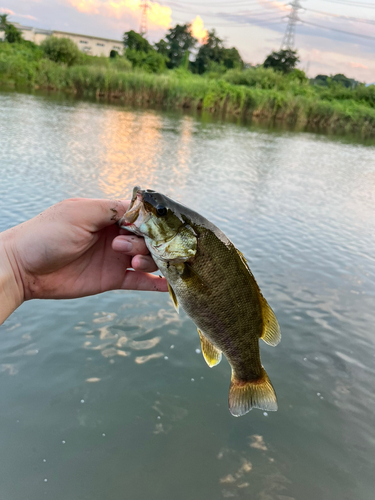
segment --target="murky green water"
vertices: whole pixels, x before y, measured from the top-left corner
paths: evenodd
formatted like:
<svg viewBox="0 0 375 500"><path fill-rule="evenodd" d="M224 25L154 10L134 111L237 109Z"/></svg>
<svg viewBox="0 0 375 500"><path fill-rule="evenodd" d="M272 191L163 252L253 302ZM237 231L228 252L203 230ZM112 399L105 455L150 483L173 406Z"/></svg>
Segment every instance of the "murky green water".
<svg viewBox="0 0 375 500"><path fill-rule="evenodd" d="M191 117L3 92L0 96L0 230L34 216L53 203L68 197L128 197L134 184L160 190L196 209L220 226L247 257L258 282L277 315L284 339L276 349L261 343L262 358L278 394L279 411L268 415L256 409L241 419L233 418L226 407L230 373L226 360L210 371L199 352L199 340L195 327L185 315L177 316L167 294L116 292L74 301L38 301L24 304L0 329L0 500L118 500L176 500L242 498L265 500L374 500L375 425L375 148L307 134L269 133L229 124L203 123Z"/></svg>

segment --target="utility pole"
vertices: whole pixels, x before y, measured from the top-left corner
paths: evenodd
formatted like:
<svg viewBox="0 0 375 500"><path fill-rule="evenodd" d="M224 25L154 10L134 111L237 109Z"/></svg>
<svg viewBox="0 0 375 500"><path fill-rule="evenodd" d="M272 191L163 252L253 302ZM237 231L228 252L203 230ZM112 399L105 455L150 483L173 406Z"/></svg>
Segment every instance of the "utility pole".
<svg viewBox="0 0 375 500"><path fill-rule="evenodd" d="M293 0L291 4L292 10L288 17L288 24L283 39L281 46L281 50L285 49L289 49L293 50L295 41L295 26L298 20L299 22L298 14L298 10L302 8L300 4L300 0Z"/></svg>
<svg viewBox="0 0 375 500"><path fill-rule="evenodd" d="M141 20L139 32L144 38L147 34L147 11L150 7L147 0L141 0L140 4L141 12L142 10L141 19Z"/></svg>

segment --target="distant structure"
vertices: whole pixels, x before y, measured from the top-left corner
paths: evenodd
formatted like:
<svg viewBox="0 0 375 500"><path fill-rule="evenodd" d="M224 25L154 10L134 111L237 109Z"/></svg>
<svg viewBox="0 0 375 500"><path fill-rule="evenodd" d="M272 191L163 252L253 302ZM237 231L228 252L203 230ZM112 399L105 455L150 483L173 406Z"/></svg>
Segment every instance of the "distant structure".
<svg viewBox="0 0 375 500"><path fill-rule="evenodd" d="M285 49L289 49L293 50L295 45L295 24L299 21L298 14L299 9L301 9L300 0L293 0L291 4L292 10L287 18L289 18L287 27L283 39L281 46L281 50Z"/></svg>
<svg viewBox="0 0 375 500"><path fill-rule="evenodd" d="M96 56L102 56L109 57L112 50L122 54L123 48L123 42L118 40L98 37L54 30L46 30L22 25L17 22L13 23L22 33L24 39L39 45L47 38L51 36L62 38L69 38L76 44L81 51L89 55ZM0 32L0 40L3 38L1 30Z"/></svg>
<svg viewBox="0 0 375 500"><path fill-rule="evenodd" d="M146 37L148 29L147 24L147 12L150 7L147 0L144 0L140 2L141 14L141 20L139 32L143 37Z"/></svg>

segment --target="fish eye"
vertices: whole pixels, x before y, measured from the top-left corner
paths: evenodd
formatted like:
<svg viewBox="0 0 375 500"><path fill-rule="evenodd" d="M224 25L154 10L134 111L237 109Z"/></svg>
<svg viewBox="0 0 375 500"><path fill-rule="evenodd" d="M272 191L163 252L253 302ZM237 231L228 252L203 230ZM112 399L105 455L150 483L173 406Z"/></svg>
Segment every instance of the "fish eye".
<svg viewBox="0 0 375 500"><path fill-rule="evenodd" d="M165 206L161 205L157 205L156 208L157 215L161 216L165 216L167 213L167 208Z"/></svg>

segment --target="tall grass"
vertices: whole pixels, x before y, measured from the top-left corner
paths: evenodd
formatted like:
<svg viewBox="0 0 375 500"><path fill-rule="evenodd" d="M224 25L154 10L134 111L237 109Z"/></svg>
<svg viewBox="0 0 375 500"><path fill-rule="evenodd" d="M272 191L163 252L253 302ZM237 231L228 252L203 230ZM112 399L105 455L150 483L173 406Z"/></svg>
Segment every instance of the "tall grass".
<svg viewBox="0 0 375 500"><path fill-rule="evenodd" d="M132 70L131 65L124 57L115 59L86 57L81 60L79 65L68 67L45 59L39 49L23 47L19 50L6 44L0 44L0 82L21 86L66 91L82 95L92 95L101 98L122 100L129 103L158 105L173 108L203 109L214 113L239 115L260 120L276 120L318 128L322 130L358 132L367 137L375 137L375 86L361 87L351 90L337 85L332 88L317 88L311 85L303 73L298 71L286 76L268 69L260 68L241 71L235 70L229 71L219 79L199 76L182 69L170 71L160 74L153 74Z"/></svg>

